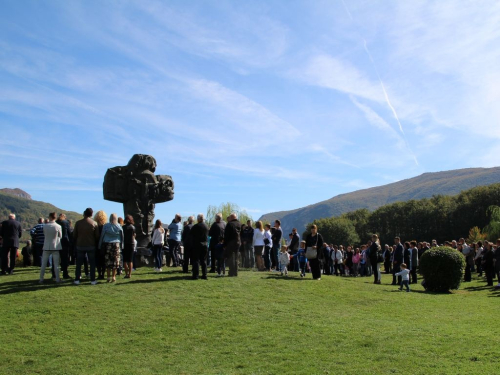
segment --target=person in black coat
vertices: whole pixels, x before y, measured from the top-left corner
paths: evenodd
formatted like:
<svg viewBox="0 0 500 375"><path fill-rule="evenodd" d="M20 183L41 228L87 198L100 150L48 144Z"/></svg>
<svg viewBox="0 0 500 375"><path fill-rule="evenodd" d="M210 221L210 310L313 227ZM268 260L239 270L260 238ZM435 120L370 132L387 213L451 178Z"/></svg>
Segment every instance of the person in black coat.
<svg viewBox="0 0 500 375"><path fill-rule="evenodd" d="M17 251L19 247L19 240L22 234L22 228L20 223L15 220L15 214L9 214L9 219L2 222L0 234L3 240L1 263L1 273L5 275L6 273L12 274L14 273L15 263L16 259ZM9 254L10 256L10 264L9 261Z"/></svg>
<svg viewBox="0 0 500 375"><path fill-rule="evenodd" d="M192 279L198 279L199 275L199 266L201 265L202 274L201 279L207 279L207 261L208 247L208 241L209 229L207 225L204 221L204 215L200 213L197 217L197 224L193 225L189 232L191 248L192 277Z"/></svg>
<svg viewBox="0 0 500 375"><path fill-rule="evenodd" d="M381 247L379 240L378 235L374 234L372 236L372 241L370 245L369 252L369 256L372 269L374 277L374 284L381 284L381 278L380 265L383 261L383 257Z"/></svg>
<svg viewBox="0 0 500 375"><path fill-rule="evenodd" d="M396 247L393 253L393 280L392 285L397 285L401 285L401 276L398 276L398 283L396 284L396 278L395 274L399 272L400 272L400 266L403 262L404 252L403 246L400 241L400 237L395 237L395 243Z"/></svg>
<svg viewBox="0 0 500 375"><path fill-rule="evenodd" d="M225 256L228 260L229 266L229 270L228 275L229 277L238 275L238 252L240 248L241 244L241 239L240 235L241 231L241 224L238 220L237 215L233 213L227 218L228 222L225 228L224 233L224 242Z"/></svg>
<svg viewBox="0 0 500 375"><path fill-rule="evenodd" d="M292 261L292 265L293 271L299 271L299 266L298 257L294 257L298 252L300 240L300 238L295 227L292 230L290 241L288 248L291 255L293 255Z"/></svg>
<svg viewBox="0 0 500 375"><path fill-rule="evenodd" d="M482 262L482 267L485 272L487 280L487 286L493 286L494 270L494 254L492 248L492 244L485 240L484 245L483 255Z"/></svg>
<svg viewBox="0 0 500 375"><path fill-rule="evenodd" d="M312 225L310 229L310 233L306 236L306 255L307 253L307 249L311 247L317 250L317 254L316 258L310 259L308 258L309 263L313 279L317 280L321 280L321 274L320 263L318 258L321 254L321 250L323 247L323 239L321 235L317 231L317 225Z"/></svg>
<svg viewBox="0 0 500 375"><path fill-rule="evenodd" d="M192 258L192 250L193 246L191 237L190 232L193 226L194 218L193 216L189 216L187 224L183 228L181 239L183 244L184 249L182 271L184 273L189 273L188 269L189 263Z"/></svg>
<svg viewBox="0 0 500 375"><path fill-rule="evenodd" d="M219 241L219 239L224 237L224 232L226 224L222 219L222 214L217 212L215 219L216 220L211 226L209 232L210 241L209 248L211 264L210 273L215 273L216 263L215 248Z"/></svg>

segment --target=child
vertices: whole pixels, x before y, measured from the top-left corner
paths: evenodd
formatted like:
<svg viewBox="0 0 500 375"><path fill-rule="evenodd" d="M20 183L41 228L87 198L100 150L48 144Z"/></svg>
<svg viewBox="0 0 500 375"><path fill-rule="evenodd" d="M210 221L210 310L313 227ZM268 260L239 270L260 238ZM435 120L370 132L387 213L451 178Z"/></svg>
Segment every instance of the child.
<svg viewBox="0 0 500 375"><path fill-rule="evenodd" d="M401 284L399 290L402 291L404 285L406 288L406 292L410 292L409 283L409 276L410 272L407 268L407 266L404 262L400 265L401 271L395 274L395 276L400 276L402 277Z"/></svg>
<svg viewBox="0 0 500 375"><path fill-rule="evenodd" d="M281 247L281 251L279 255L279 261L281 268L281 275L285 274L286 276L288 273L287 267L290 262L290 257L287 251L287 246L284 245Z"/></svg>
<svg viewBox="0 0 500 375"><path fill-rule="evenodd" d="M297 257L299 265L300 273L300 277L305 277L306 270L307 264L307 259L305 255L306 251L305 249L306 241L301 241L300 246L298 252L295 256Z"/></svg>
<svg viewBox="0 0 500 375"><path fill-rule="evenodd" d="M214 253L216 260L218 278L219 277L225 276L225 261L224 256L223 237L219 238L219 243L215 246Z"/></svg>
<svg viewBox="0 0 500 375"><path fill-rule="evenodd" d="M28 267L32 265L31 258L32 250L31 246L31 242L29 239L26 246L22 248L21 254L23 257L23 265L24 267Z"/></svg>

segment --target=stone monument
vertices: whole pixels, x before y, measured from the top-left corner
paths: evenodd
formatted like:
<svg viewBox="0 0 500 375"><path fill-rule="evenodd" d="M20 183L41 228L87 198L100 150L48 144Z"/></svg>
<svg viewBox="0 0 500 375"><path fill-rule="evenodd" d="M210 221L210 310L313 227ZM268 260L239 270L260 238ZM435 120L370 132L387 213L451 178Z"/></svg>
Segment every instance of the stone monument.
<svg viewBox="0 0 500 375"><path fill-rule="evenodd" d="M137 247L139 255L149 255L148 246L151 240L151 236L153 228L154 212L155 204L172 200L174 196L174 184L171 176L165 175L155 175L156 165L156 159L150 155L134 154L126 166L119 166L108 169L104 177L103 190L103 195L105 200L123 203L124 211L125 216L129 214L133 216L135 224L136 232Z"/></svg>

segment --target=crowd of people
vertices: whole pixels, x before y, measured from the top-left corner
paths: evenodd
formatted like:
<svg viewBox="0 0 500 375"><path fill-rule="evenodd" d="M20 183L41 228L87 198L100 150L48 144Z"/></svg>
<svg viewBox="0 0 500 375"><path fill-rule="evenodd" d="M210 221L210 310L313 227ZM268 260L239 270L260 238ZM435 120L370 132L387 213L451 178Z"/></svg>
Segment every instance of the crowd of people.
<svg viewBox="0 0 500 375"><path fill-rule="evenodd" d="M191 273L193 279L207 279L207 273L215 273L220 277L227 275L231 277L237 276L239 266L264 272L277 272L285 277L291 272L298 272L302 278L309 272L314 280L319 280L325 275L352 277L373 277L373 284L382 284L382 266L392 284L410 291L409 285L417 283L419 260L425 251L438 246L437 241L426 242L408 241L404 242L398 237L394 237L394 244L381 246L378 236L374 234L368 242L358 247L330 244L326 243L315 225L311 225L310 230L302 241L295 227L286 239L278 219L272 225L248 220L245 224L240 223L236 214L230 214L225 221L219 212L210 228L202 214L191 216L184 222L178 213L167 227L157 219L152 232L150 246L141 257L151 252L155 272L162 272L162 267L182 267L182 273ZM99 211L94 215L92 208L86 208L82 218L73 225L63 214L50 213L47 218L40 218L37 225L30 229L31 239L21 250L24 266L40 266L40 283L44 282L47 266L51 270L53 281L60 282L69 279L68 265L76 264L74 284L79 285L82 278L82 270L93 286L101 279L113 283L120 274L130 279L138 257L136 235L133 217L127 214L124 220L113 213L108 217L104 211ZM473 272L477 272L478 277L485 277L488 286L493 286L494 277L499 278L496 288L500 288L500 238L495 244L487 241L479 241L469 244L462 238L443 243L455 249L464 256L466 263L464 282L471 282ZM1 274L14 274L22 230L14 214L10 214L8 220L2 221L1 232L2 245L1 258Z"/></svg>

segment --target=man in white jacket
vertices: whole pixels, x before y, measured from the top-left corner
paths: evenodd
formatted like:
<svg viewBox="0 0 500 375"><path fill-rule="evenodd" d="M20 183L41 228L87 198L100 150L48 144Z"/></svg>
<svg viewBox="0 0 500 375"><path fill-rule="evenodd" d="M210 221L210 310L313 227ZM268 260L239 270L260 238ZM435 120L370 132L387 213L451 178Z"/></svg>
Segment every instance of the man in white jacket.
<svg viewBox="0 0 500 375"><path fill-rule="evenodd" d="M43 252L39 283L43 283L44 279L45 271L48 260L51 254L52 256L52 260L54 265L54 269L57 283L61 282L59 272L60 251L62 250L61 240L62 236L62 229L60 225L55 222L56 218L56 212L49 213L49 222L43 226L44 238Z"/></svg>

